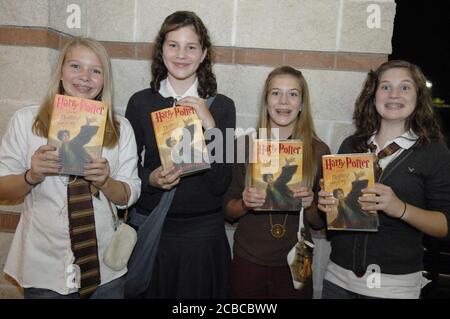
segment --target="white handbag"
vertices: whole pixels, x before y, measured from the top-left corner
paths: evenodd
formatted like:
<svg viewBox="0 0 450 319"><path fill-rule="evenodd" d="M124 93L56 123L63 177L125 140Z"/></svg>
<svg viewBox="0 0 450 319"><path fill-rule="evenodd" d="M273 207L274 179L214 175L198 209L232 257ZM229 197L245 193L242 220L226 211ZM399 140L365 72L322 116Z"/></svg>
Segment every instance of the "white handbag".
<svg viewBox="0 0 450 319"><path fill-rule="evenodd" d="M311 279L312 275L312 261L314 244L305 239L305 230L303 220L303 207L302 207L299 214L299 228L297 233L298 241L295 245L289 252L287 257L287 261L290 268L291 273L294 287L297 290L301 289L305 283Z"/></svg>
<svg viewBox="0 0 450 319"><path fill-rule="evenodd" d="M111 206L111 203L109 202L111 212L113 217L115 228L116 229L111 241L104 254L103 259L104 264L113 270L117 271L124 270L132 253L135 245L137 241L137 234L135 230L130 226L124 222L119 220L117 215L114 212ZM124 221L126 221L128 216L128 206L125 209ZM126 191L125 186L121 183L127 197L127 204L128 202L128 195Z"/></svg>

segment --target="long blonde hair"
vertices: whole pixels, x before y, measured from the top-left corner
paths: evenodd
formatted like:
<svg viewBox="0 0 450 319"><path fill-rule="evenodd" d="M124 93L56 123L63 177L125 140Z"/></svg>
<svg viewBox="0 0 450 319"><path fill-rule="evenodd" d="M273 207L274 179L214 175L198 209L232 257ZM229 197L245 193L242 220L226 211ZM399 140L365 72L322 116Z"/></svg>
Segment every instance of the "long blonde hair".
<svg viewBox="0 0 450 319"><path fill-rule="evenodd" d="M104 82L102 91L97 98L106 104L108 111L108 118L106 124L104 141L103 146L110 148L117 144L120 136L120 129L119 122L116 120L112 106L113 101L113 89L112 72L109 55L103 45L97 41L92 39L75 37L66 43L61 51L51 76L48 89L32 127L33 133L42 137L48 137L48 133L53 102L56 94L65 94L61 83L62 69L66 56L70 49L76 46L85 46L93 51L100 61L103 71Z"/></svg>
<svg viewBox="0 0 450 319"><path fill-rule="evenodd" d="M295 78L298 82L299 87L301 91L302 101L302 107L299 113L291 135L295 139L301 139L303 142L303 179L307 186L312 187L314 183L317 170L316 151L314 147L314 140L320 141L315 131L314 124L312 120L311 111L309 92L307 83L301 72L289 66L282 66L273 70L267 77L261 97L259 117L258 124L258 128L267 128L270 137L270 120L268 110L268 96L274 77L281 75L289 75Z"/></svg>

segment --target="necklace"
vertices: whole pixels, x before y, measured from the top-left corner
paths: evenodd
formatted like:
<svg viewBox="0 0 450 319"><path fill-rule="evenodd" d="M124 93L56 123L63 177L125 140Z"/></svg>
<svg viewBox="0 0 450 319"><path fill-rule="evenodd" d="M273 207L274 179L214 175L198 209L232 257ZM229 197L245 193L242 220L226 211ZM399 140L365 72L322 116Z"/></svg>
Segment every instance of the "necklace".
<svg viewBox="0 0 450 319"><path fill-rule="evenodd" d="M272 215L273 214L269 213L269 217L271 229L270 230L271 234L273 237L278 239L283 237L285 235L286 231L286 225L288 214L285 215L284 221L282 225L280 224L273 224Z"/></svg>

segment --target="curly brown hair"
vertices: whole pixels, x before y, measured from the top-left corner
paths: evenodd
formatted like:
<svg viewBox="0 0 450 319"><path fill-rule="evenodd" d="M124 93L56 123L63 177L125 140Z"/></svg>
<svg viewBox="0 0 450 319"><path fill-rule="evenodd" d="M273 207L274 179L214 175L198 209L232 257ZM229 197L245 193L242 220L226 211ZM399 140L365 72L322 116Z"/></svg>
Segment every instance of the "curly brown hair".
<svg viewBox="0 0 450 319"><path fill-rule="evenodd" d="M414 82L417 92L417 97L416 106L413 112L405 121L405 129L408 130L412 129L418 136L417 147L430 142L433 139L444 141L438 122L434 116L433 111L433 106L430 89L426 85L426 79L420 68L416 65L406 61L400 60L393 60L384 63L378 67L375 71L370 70L362 89L355 103L353 118L356 130L352 137L352 143L353 149L357 152L365 152L371 148L367 143L370 137L380 129L381 121L381 116L377 113L375 105L375 96L379 85L379 81L383 73L390 69L397 68L404 68L408 70Z"/></svg>
<svg viewBox="0 0 450 319"><path fill-rule="evenodd" d="M207 29L200 18L193 12L187 11L177 11L167 17L164 21L155 40L151 69L152 75L152 80L150 84L151 88L154 92L158 92L160 88L160 82L166 78L168 72L163 60L163 44L168 33L183 27L192 26L199 38L199 41L203 51L206 50L206 55L203 61L199 66L197 70L198 86L198 93L201 98L205 98L216 95L217 91L217 85L216 78L212 70L213 57L212 56L212 46Z"/></svg>

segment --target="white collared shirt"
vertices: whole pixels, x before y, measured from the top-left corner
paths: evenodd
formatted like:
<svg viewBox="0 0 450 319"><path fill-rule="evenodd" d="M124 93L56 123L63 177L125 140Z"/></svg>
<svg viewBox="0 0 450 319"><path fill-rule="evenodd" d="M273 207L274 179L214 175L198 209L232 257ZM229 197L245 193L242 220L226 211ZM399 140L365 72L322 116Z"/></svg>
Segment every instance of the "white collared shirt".
<svg viewBox="0 0 450 319"><path fill-rule="evenodd" d="M381 298L400 298L415 299L419 298L421 290L430 281L423 276L422 271L403 275L379 274L379 286L368 284L368 276L373 275L372 271L367 271L363 277L359 278L351 271L339 266L330 260L325 275L325 279L345 289L358 294ZM370 137L368 143L373 143L376 147L376 154L394 141L400 146L400 149L379 161L380 167L383 169L405 150L410 149L416 142L418 137L411 129L403 134L393 139L388 141L381 148L377 143L375 139L375 134Z"/></svg>
<svg viewBox="0 0 450 319"><path fill-rule="evenodd" d="M375 134L370 137L368 143L373 143L376 147L375 154L377 154L386 147L393 142L397 143L401 148L394 153L379 160L379 164L382 169L385 169L385 167L405 150L409 149L417 142L418 136L411 130L410 130L391 140L386 141L386 142L381 148L377 143L375 139Z"/></svg>
<svg viewBox="0 0 450 319"><path fill-rule="evenodd" d="M39 184L32 188L31 192L26 195L24 202L24 208L12 242L5 266L4 272L11 276L24 288L42 288L51 290L64 295L75 292L77 288L72 288L68 281L73 273L72 264L74 260L69 233L69 226L67 206L67 176L48 176ZM32 131L32 124L38 111L38 106L32 106L21 109L14 114L9 123L0 145L0 176L15 175L23 174L30 166L32 156L38 147L47 144L47 139L36 135ZM132 128L128 120L120 116L116 116L120 122L120 139L118 145L112 148L103 147L102 156L108 159L111 177L127 183L131 190L128 206L136 202L140 194L141 184L137 170L137 155L136 144ZM107 283L125 274L127 269L117 272L107 267L103 262L103 255L114 233L114 223L108 199L100 192L100 198L93 197L100 269L101 284ZM116 214L116 205L110 205Z"/></svg>
<svg viewBox="0 0 450 319"><path fill-rule="evenodd" d="M198 79L196 79L192 85L181 95L178 95L173 88L168 78L167 78L162 81L161 80L159 92L164 98L172 97L177 100L179 100L187 96L199 97L198 92Z"/></svg>

